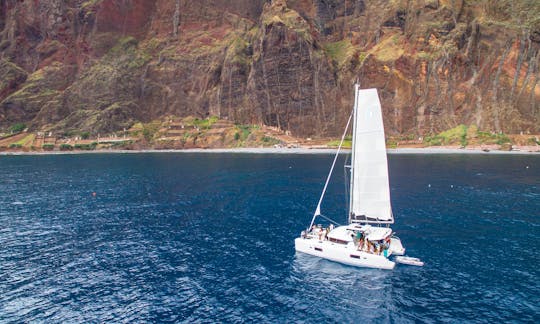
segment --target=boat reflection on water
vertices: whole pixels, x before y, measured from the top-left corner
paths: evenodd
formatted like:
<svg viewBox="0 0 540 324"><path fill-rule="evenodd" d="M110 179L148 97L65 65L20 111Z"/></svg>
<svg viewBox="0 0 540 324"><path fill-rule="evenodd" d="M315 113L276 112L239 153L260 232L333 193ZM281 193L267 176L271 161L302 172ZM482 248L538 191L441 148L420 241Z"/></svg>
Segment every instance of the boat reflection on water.
<svg viewBox="0 0 540 324"><path fill-rule="evenodd" d="M292 263L291 279L295 281L297 285L303 285L302 298L298 299L303 301L316 300L317 305L332 304L334 309L320 309L314 310L324 316L341 313L343 319L354 320L355 315L364 320L387 321L391 320L391 312L400 308L395 305L396 301L393 296L395 288L392 284L394 276L399 275L399 271L382 271L378 269L368 268L359 269L353 266L343 265L321 258L314 258L308 254L297 252ZM304 307L309 308L314 305L305 303ZM335 300L341 300L341 303L336 303ZM298 304L296 308L303 308ZM334 308L338 305L339 309Z"/></svg>

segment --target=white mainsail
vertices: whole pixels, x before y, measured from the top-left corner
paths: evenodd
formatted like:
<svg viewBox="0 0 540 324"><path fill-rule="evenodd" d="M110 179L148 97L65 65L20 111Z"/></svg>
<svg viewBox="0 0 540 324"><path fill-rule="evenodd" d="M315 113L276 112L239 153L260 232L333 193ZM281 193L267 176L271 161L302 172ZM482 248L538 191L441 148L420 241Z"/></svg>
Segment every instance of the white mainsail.
<svg viewBox="0 0 540 324"><path fill-rule="evenodd" d="M352 157L351 165L350 220L359 222L378 223L393 223L393 218L390 199L387 160L381 105L376 89L360 89L356 84L355 99Z"/></svg>

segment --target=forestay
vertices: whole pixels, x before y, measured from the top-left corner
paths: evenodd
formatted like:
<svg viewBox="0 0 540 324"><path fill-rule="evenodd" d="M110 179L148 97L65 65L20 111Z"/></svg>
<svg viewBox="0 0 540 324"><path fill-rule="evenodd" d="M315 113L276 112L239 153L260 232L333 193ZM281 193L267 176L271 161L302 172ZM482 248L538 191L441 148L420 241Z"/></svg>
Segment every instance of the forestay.
<svg viewBox="0 0 540 324"><path fill-rule="evenodd" d="M390 199L387 160L381 105L376 89L361 89L356 85L355 111L353 133L353 141L351 171L351 221L356 221L374 223L393 223L393 218Z"/></svg>

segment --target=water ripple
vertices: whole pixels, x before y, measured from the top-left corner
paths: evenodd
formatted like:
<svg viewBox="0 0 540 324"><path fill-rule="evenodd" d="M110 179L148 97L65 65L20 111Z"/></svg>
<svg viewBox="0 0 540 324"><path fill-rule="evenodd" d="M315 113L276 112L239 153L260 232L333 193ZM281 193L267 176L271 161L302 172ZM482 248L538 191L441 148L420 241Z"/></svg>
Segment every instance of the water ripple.
<svg viewBox="0 0 540 324"><path fill-rule="evenodd" d="M452 157L392 156L390 161L393 201L397 222L394 227L410 253L427 262L423 268L401 266L392 271L352 268L294 252L293 240L309 221L331 156L272 156L181 154L142 154L136 155L21 157L0 157L0 322L310 322L538 322L540 301L539 272L534 254L540 247L538 174L522 165L539 165L537 157L481 157L460 158ZM344 218L343 184L340 175L331 185L323 209L335 219Z"/></svg>

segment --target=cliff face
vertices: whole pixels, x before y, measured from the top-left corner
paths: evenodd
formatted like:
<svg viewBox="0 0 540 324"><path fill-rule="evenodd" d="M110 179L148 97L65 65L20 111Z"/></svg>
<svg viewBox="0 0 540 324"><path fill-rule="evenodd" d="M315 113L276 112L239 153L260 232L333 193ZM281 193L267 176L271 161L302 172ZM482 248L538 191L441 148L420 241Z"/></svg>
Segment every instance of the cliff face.
<svg viewBox="0 0 540 324"><path fill-rule="evenodd" d="M486 130L510 132L540 132L539 83L540 5L533 1L397 0L393 1L345 0L232 0L228 1L210 0L193 1L181 0L60 0L38 1L0 0L0 127L6 128L18 122L24 122L34 130L110 132L129 127L137 121L145 122L168 115L204 117L214 115L241 123L264 123L302 136L333 135L340 132L351 109L353 81L359 79L363 87L380 88L387 131L391 134L423 134L441 131L462 123Z"/></svg>

